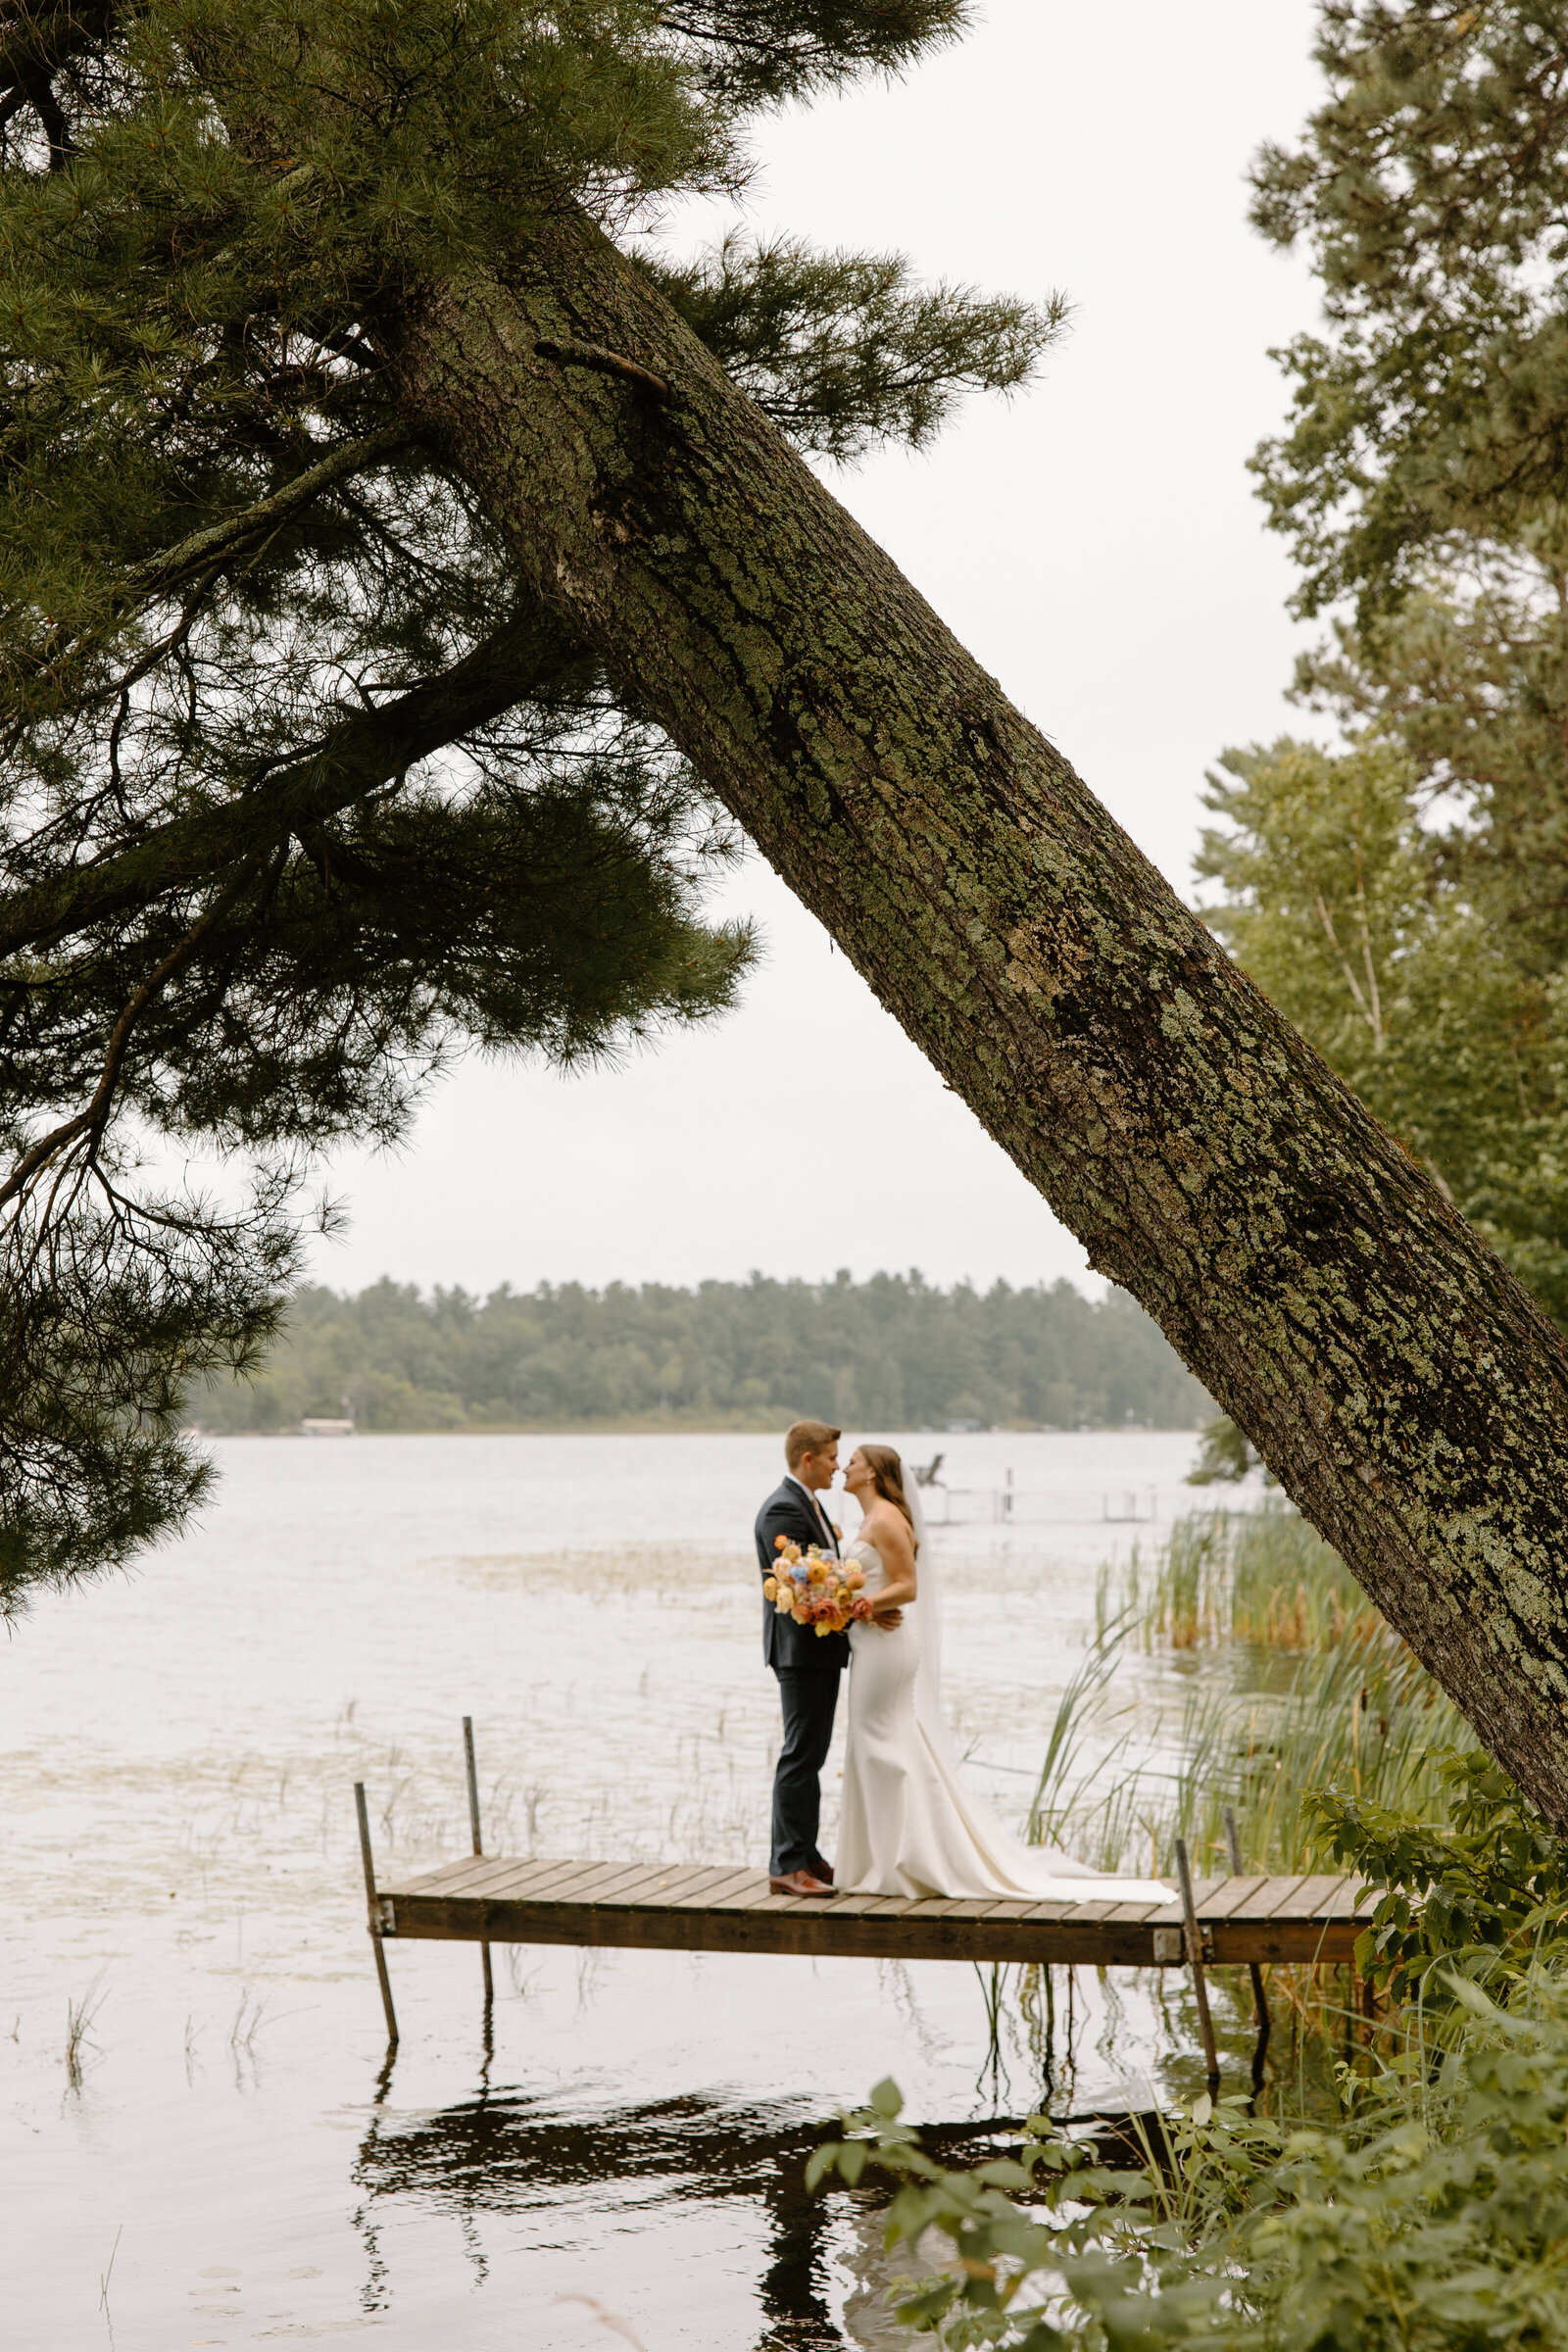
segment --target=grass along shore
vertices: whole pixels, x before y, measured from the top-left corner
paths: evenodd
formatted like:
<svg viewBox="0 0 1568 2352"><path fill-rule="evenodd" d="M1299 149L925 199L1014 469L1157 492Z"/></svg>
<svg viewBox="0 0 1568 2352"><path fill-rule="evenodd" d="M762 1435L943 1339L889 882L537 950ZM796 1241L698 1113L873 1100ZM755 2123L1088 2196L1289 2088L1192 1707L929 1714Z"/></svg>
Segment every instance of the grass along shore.
<svg viewBox="0 0 1568 2352"><path fill-rule="evenodd" d="M1125 1570L1102 1573L1097 1595L1097 1638L1056 1711L1031 1811L1031 1834L1105 1870L1173 1871L1175 1836L1185 1836L1196 1872L1213 1874L1229 1868L1223 1811L1236 1813L1244 1871L1303 1874L1318 1866L1302 1798L1330 1785L1369 1803L1446 1819L1447 1803L1435 1759L1475 1742L1460 1713L1383 1619L1336 1553L1286 1501L1272 1496L1257 1511L1200 1510L1182 1516L1150 1561L1136 1553ZM1127 1706L1113 1696L1112 1668L1128 1644L1166 1658L1173 1691L1157 1728L1141 1721L1135 1738Z"/></svg>

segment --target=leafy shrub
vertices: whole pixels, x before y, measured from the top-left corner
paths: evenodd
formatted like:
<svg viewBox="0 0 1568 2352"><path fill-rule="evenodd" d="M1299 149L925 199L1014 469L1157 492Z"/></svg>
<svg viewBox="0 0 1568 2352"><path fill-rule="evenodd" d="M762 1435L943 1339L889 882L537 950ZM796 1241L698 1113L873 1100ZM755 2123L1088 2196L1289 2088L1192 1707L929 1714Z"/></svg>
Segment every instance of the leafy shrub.
<svg viewBox="0 0 1568 2352"><path fill-rule="evenodd" d="M1358 1966L1399 2001L1419 1996L1428 2004L1446 2005L1457 1977L1486 1984L1502 1998L1542 1960L1552 1956L1568 1966L1568 1845L1542 1821L1507 1775L1484 1751L1441 1755L1435 1769L1446 1795L1447 1824L1440 1828L1333 1787L1302 1797L1302 1816L1316 1852L1385 1889L1355 1949Z"/></svg>
<svg viewBox="0 0 1568 2352"><path fill-rule="evenodd" d="M899 2318L952 2348L995 2346L1009 2352L1146 2352L1187 2344L1228 2352L1476 2352L1568 2346L1568 1983L1536 1971L1529 2001L1503 2011L1464 1978L1453 1979L1453 1997L1467 2014L1467 2038L1432 2071L1423 2060L1387 2070L1367 2088L1346 2076L1347 2124L1333 2133L1248 2115L1241 2101L1200 2102L1167 2124L1167 2146L1139 2173L1108 2172L1036 2116L1019 2157L956 2173L935 2165L901 2120L897 2088L880 2084L869 2110L848 2120L852 2137L816 2152L808 2177L813 2183L831 2173L853 2184L877 2172L898 2183L887 2218L887 2243L913 2246L934 2227L954 2249L943 2273L899 2292Z"/></svg>

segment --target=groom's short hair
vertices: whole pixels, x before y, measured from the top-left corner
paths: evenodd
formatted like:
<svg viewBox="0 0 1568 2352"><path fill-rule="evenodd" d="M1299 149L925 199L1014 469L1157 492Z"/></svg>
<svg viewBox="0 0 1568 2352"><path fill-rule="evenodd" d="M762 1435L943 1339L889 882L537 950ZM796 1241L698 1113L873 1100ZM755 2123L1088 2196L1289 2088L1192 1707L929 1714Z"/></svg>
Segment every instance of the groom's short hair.
<svg viewBox="0 0 1568 2352"><path fill-rule="evenodd" d="M787 1468L793 1471L807 1453L816 1454L840 1438L842 1431L817 1420L804 1419L794 1423L786 1433L784 1447Z"/></svg>

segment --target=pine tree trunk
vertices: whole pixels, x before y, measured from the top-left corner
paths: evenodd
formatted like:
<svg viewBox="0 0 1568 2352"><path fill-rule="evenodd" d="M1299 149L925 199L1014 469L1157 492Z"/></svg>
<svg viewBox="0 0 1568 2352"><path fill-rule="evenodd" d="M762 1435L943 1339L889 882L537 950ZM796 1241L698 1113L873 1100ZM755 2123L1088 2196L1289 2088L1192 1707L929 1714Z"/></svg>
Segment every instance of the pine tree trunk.
<svg viewBox="0 0 1568 2352"><path fill-rule="evenodd" d="M1417 1167L1248 981L1076 777L676 318L645 275L587 224L569 220L527 252L514 280L441 287L385 326L406 416L466 480L510 543L524 580L564 631L598 651L626 699L660 722L943 1075L1083 1242L1096 1268L1132 1291L1549 1820L1568 1831L1568 1621L1563 1563L1568 1528L1568 1355L1542 1312Z"/></svg>

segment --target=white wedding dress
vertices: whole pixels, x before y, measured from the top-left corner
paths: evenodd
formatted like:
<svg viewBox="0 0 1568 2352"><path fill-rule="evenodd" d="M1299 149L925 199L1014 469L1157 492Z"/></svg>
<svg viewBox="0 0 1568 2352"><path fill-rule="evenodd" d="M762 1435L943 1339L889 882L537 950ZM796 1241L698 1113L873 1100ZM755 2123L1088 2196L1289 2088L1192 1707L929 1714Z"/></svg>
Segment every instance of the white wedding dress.
<svg viewBox="0 0 1568 2352"><path fill-rule="evenodd" d="M1159 1882L1096 1874L1054 1847L1028 1845L1008 1833L967 1782L941 1716L937 1643L922 1643L921 1600L905 1604L901 1625L889 1632L859 1621L850 1627L852 1652L841 1821L834 1874L838 1891L904 1897L1170 1902L1176 1899ZM844 1555L862 1566L868 1594L886 1580L876 1547L862 1536L847 1546ZM917 1563L917 1582L924 1583L927 1570Z"/></svg>

